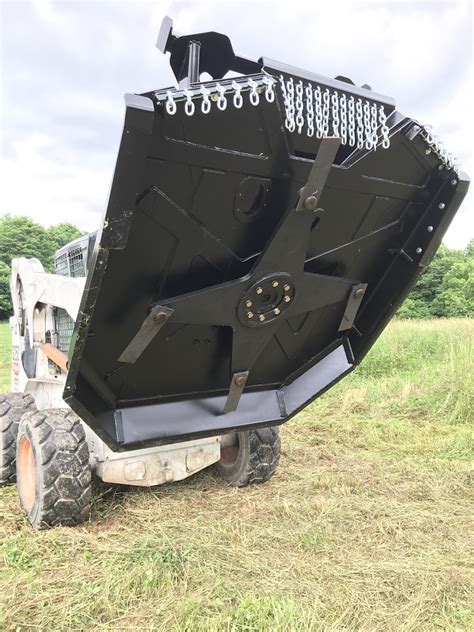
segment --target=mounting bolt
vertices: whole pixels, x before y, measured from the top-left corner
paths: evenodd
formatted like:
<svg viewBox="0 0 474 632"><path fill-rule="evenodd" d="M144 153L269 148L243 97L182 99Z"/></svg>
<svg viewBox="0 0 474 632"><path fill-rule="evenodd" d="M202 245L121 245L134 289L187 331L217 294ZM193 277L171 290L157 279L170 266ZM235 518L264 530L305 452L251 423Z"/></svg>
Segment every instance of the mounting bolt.
<svg viewBox="0 0 474 632"><path fill-rule="evenodd" d="M272 287L276 288L277 286L278 288L279 282L275 280L275 281L272 282Z"/></svg>
<svg viewBox="0 0 474 632"><path fill-rule="evenodd" d="M262 322L266 320L266 318L264 314L260 314L262 315L259 315L259 320Z"/></svg>
<svg viewBox="0 0 474 632"><path fill-rule="evenodd" d="M278 308L276 308L273 310L275 315L278 316L281 312L282 311Z"/></svg>
<svg viewBox="0 0 474 632"><path fill-rule="evenodd" d="M154 315L153 320L156 324L163 324L166 320L166 315L162 313L159 313Z"/></svg>
<svg viewBox="0 0 474 632"><path fill-rule="evenodd" d="M304 203L304 207L308 210L314 210L316 209L318 200L315 196L309 196L305 199Z"/></svg>
<svg viewBox="0 0 474 632"><path fill-rule="evenodd" d="M250 308L252 306L252 302L251 300L247 300L246 303L245 302L247 308Z"/></svg>
<svg viewBox="0 0 474 632"><path fill-rule="evenodd" d="M442 210L445 208L445 204L444 203L440 203L438 206L439 209Z"/></svg>
<svg viewBox="0 0 474 632"><path fill-rule="evenodd" d="M283 287L284 291L288 291L290 290L290 286L289 284L285 284Z"/></svg>
<svg viewBox="0 0 474 632"><path fill-rule="evenodd" d="M291 301L291 297L287 295L285 295L284 298L284 302L288 303L289 302Z"/></svg>
<svg viewBox="0 0 474 632"><path fill-rule="evenodd" d="M431 233L432 231L433 233L433 226L429 225L427 228L427 232Z"/></svg>
<svg viewBox="0 0 474 632"><path fill-rule="evenodd" d="M235 383L238 387L242 387L245 386L246 380L247 379L243 376L239 376L235 378Z"/></svg>
<svg viewBox="0 0 474 632"><path fill-rule="evenodd" d="M455 179L451 180L451 184L452 186L456 186L458 182L456 181L458 180Z"/></svg>
<svg viewBox="0 0 474 632"><path fill-rule="evenodd" d="M263 290L261 287L257 287L256 292L258 295L262 294Z"/></svg>
<svg viewBox="0 0 474 632"><path fill-rule="evenodd" d="M357 288L354 293L354 297L361 297L365 292L366 291L362 288Z"/></svg>
<svg viewBox="0 0 474 632"><path fill-rule="evenodd" d="M247 311L247 317L248 319L252 319L254 315L253 312L249 311L248 313Z"/></svg>
<svg viewBox="0 0 474 632"><path fill-rule="evenodd" d="M421 254L423 252L422 248L418 247L417 247L415 252L418 254Z"/></svg>
<svg viewBox="0 0 474 632"><path fill-rule="evenodd" d="M425 154L428 155L431 153L431 148L430 150L429 148L425 150Z"/></svg>

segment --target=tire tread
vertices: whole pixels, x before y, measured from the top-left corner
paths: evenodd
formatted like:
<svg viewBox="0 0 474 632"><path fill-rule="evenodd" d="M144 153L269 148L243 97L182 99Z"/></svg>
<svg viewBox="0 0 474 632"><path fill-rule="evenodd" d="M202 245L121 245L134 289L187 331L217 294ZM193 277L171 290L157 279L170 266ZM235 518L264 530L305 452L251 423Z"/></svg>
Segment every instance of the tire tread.
<svg viewBox="0 0 474 632"><path fill-rule="evenodd" d="M27 511L29 520L35 528L40 529L59 525L74 526L84 522L89 516L91 497L91 471L89 463L89 454L85 433L80 420L73 412L67 409L54 409L25 415L20 425L19 434L27 433L34 446L38 461L37 467L41 469L39 497L30 512Z"/></svg>
<svg viewBox="0 0 474 632"><path fill-rule="evenodd" d="M23 414L36 409L34 400L31 395L23 393L9 393L0 395L0 486L12 484L16 483L16 443L19 425Z"/></svg>
<svg viewBox="0 0 474 632"><path fill-rule="evenodd" d="M249 453L245 464L240 462L240 467L236 468L226 468L218 464L217 469L221 477L234 487L242 487L254 484L261 484L269 480L275 472L278 466L280 459L281 443L279 433L279 427L267 427L254 430L246 431L249 445ZM240 433L241 437L245 433Z"/></svg>

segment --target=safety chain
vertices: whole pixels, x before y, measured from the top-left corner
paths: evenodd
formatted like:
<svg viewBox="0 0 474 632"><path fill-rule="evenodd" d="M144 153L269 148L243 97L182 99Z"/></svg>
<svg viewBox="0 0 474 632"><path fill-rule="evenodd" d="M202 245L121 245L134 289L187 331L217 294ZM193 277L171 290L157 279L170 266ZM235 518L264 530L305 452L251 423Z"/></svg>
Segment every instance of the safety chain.
<svg viewBox="0 0 474 632"><path fill-rule="evenodd" d="M185 115L193 116L199 106L198 101L200 99L200 111L204 114L210 114L213 102L221 112L226 110L230 99L236 109L242 108L244 104L243 92L247 94L251 106L259 106L261 97L265 98L267 102L271 103L275 101L275 94L274 87L277 82L271 75L257 75L259 76L242 77L218 81L213 83L209 82L183 89L168 89L155 92L156 101L164 103L167 114L173 116L178 110L178 104L183 102Z"/></svg>
<svg viewBox="0 0 474 632"><path fill-rule="evenodd" d="M390 146L389 128L386 123L387 119L383 104L378 105L374 102L326 87L308 83L304 85L302 79L297 82L291 77L286 80L281 74L280 84L285 110L285 125L288 131L301 134L306 125L306 136L321 138L330 134L341 138L341 144L369 150L376 149L381 138L381 146L386 149ZM306 97L303 104L303 93Z"/></svg>
<svg viewBox="0 0 474 632"><path fill-rule="evenodd" d="M291 77L286 80L281 75L279 81L270 75L262 74L193 85L185 89L166 89L155 93L156 100L163 104L168 115L173 116L178 110L178 104L182 103L186 116L192 116L199 110L205 115L210 113L213 105L223 112L230 102L237 110L244 106L244 96L253 107L258 106L262 97L269 103L275 102L275 88L279 83L285 111L285 127L290 132L305 133L309 137L321 138L328 135L340 137L342 144L367 150L376 149L379 144L386 149L390 146L389 128L386 123L387 119L383 105L330 88L310 83L304 84L302 80L296 81Z"/></svg>
<svg viewBox="0 0 474 632"><path fill-rule="evenodd" d="M429 153L433 152L442 162L448 169L454 169L458 174L461 169L458 159L449 152L444 145L443 141L433 133L431 126L422 126L420 132L421 137L423 138L428 146L426 152Z"/></svg>

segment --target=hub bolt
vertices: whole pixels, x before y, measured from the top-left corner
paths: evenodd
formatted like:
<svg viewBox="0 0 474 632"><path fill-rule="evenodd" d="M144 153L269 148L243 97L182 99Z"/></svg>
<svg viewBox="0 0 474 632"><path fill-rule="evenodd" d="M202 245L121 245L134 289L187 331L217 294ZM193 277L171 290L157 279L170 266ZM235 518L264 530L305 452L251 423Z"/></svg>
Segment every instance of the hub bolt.
<svg viewBox="0 0 474 632"><path fill-rule="evenodd" d="M263 290L261 287L259 287L256 289L256 293L259 295L262 294Z"/></svg>
<svg viewBox="0 0 474 632"><path fill-rule="evenodd" d="M279 308L276 308L274 309L274 313L277 317L280 313L280 309Z"/></svg>
<svg viewBox="0 0 474 632"><path fill-rule="evenodd" d="M250 308L252 306L252 302L251 300L247 300L246 303L245 302L247 308Z"/></svg>
<svg viewBox="0 0 474 632"><path fill-rule="evenodd" d="M252 319L254 315L253 312L249 311L248 313L247 311L247 315L248 319Z"/></svg>
<svg viewBox="0 0 474 632"><path fill-rule="evenodd" d="M259 317L259 320L262 322L266 320L265 315L261 314Z"/></svg>
<svg viewBox="0 0 474 632"><path fill-rule="evenodd" d="M275 280L275 281L272 282L272 287L276 288L277 286L278 288L279 282Z"/></svg>
<svg viewBox="0 0 474 632"><path fill-rule="evenodd" d="M287 295L285 295L284 298L284 302L288 303L289 302L291 301L291 297Z"/></svg>
<svg viewBox="0 0 474 632"><path fill-rule="evenodd" d="M285 284L283 287L283 288L285 291L289 291L290 290L290 286L289 284Z"/></svg>

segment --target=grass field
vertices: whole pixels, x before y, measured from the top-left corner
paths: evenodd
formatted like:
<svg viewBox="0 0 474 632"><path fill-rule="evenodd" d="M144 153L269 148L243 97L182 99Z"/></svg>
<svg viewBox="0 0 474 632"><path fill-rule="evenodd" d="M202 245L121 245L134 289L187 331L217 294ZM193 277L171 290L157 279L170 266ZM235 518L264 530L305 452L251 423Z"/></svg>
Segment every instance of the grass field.
<svg viewBox="0 0 474 632"><path fill-rule="evenodd" d="M91 521L83 527L36 533L26 526L12 488L0 489L0 630L170 630L183 631L366 630L474 630L473 513L473 449L474 385L473 356L474 320L442 321L392 323L360 368L282 429L283 454L277 475L266 485L242 490L228 488L209 470L184 482L147 490L128 490L96 483ZM7 326L0 325L0 385L8 386Z"/></svg>
<svg viewBox="0 0 474 632"><path fill-rule="evenodd" d="M8 322L0 322L0 393L7 392L10 390L11 384L11 354L10 331Z"/></svg>

